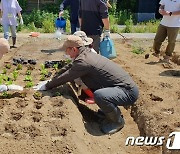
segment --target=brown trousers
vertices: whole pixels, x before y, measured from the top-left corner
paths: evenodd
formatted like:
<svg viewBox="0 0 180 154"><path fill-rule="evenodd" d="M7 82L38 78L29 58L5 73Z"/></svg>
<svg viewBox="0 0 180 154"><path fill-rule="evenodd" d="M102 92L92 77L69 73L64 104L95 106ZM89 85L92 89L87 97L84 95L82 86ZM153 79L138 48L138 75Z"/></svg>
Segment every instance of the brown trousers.
<svg viewBox="0 0 180 154"><path fill-rule="evenodd" d="M168 45L167 45L165 54L168 56L172 56L173 51L174 51L176 39L178 34L179 28L180 27L167 27L160 24L157 31L154 41L153 48L155 52L155 53L159 54L160 53L160 49L162 44L166 38L167 36L168 38Z"/></svg>

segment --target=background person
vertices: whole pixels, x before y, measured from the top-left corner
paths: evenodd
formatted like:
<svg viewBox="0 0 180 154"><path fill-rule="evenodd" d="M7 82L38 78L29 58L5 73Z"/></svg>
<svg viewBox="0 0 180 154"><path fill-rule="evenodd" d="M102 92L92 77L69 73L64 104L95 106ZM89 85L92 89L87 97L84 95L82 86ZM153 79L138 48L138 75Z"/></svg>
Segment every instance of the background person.
<svg viewBox="0 0 180 154"><path fill-rule="evenodd" d="M70 7L70 16L71 30L71 34L73 34L78 28L79 30L79 22L78 18L79 4L79 0L65 0L61 3L60 8L59 16L60 18L63 14L64 9L66 9L69 5Z"/></svg>
<svg viewBox="0 0 180 154"><path fill-rule="evenodd" d="M162 15L163 15L163 17L158 28L154 41L153 48L155 52L153 55L159 58L160 50L162 43L163 41L164 43L165 38L168 37L168 44L166 48L165 55L163 61L165 62L169 62L175 47L175 44L178 33L180 26L180 0L161 0L160 3L159 13Z"/></svg>
<svg viewBox="0 0 180 154"><path fill-rule="evenodd" d="M117 132L119 130L124 127L124 120L121 114L121 110L116 106L123 106L130 105L134 104L138 97L138 89L136 85L132 79L127 72L125 72L122 68L112 61L102 56L92 52L89 47L85 47L83 42L81 38L77 36L70 35L64 43L63 46L66 51L66 54L70 55L71 58L74 59L71 65L66 65L64 71L59 76L52 78L52 80L39 83L37 86L33 87L36 90L48 90L57 87L66 83L67 82L71 82L78 78L80 78L86 86L94 92L94 99L96 103L99 107L104 113L106 117L105 121L100 126L103 133L110 134Z"/></svg>
<svg viewBox="0 0 180 154"><path fill-rule="evenodd" d="M106 36L110 37L110 27L108 13L108 9L106 4L107 3L102 0L80 0L79 17L80 26L81 30L85 32L87 35L89 37L93 39L93 47L97 53L99 53L99 49L101 36L104 28L104 36Z"/></svg>
<svg viewBox="0 0 180 154"><path fill-rule="evenodd" d="M4 38L8 40L9 40L9 27L11 31L12 41L13 45L10 47L15 48L17 34L16 36L16 28L18 24L17 21L16 17L18 13L18 15L20 20L20 24L23 24L23 19L21 13L22 9L19 4L17 0L1 0L1 6L0 6L2 17L2 23L1 23L3 27L4 34Z"/></svg>
<svg viewBox="0 0 180 154"><path fill-rule="evenodd" d="M4 54L5 54L9 51L10 47L8 41L6 39L2 38L0 38L0 60L2 58ZM23 87L17 85L11 84L13 85L6 85L2 84L4 85L0 85L0 92L4 92L10 90L23 90Z"/></svg>

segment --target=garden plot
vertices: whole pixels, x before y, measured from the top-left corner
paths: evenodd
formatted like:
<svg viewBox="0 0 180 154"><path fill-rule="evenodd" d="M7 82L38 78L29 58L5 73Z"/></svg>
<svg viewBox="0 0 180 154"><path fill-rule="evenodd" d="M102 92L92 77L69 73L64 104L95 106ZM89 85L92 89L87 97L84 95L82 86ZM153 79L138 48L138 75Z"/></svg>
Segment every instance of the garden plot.
<svg viewBox="0 0 180 154"><path fill-rule="evenodd" d="M125 109L121 107L126 123L125 127L119 132L111 136L103 135L100 131L98 126L96 112L98 108L96 105L89 105L77 99L71 86L67 84L52 90L44 92L35 92L31 86L36 84L42 80L47 80L54 76L59 70L56 64L51 67L45 68L45 61L59 61L63 60L63 51L58 51L61 41L53 39L41 38L33 39L29 38L25 41L20 37L20 47L9 52L0 63L2 70L9 79L3 78L3 82L12 82L27 88L22 92L10 92L1 94L0 103L0 119L1 123L0 130L0 140L1 142L0 153L36 153L41 154L48 153L78 153L76 154L85 153L94 154L98 153L127 154L125 153L145 154L149 153L154 154L162 153L162 149L166 151L165 147L141 146L125 146L125 141L128 136L132 136L136 137L141 135L150 136L162 135L163 136L167 135L176 128L179 128L179 109L177 105L179 101L179 89L177 85L180 84L177 76L167 76L166 71L175 71L179 70L179 66L175 65L173 70L167 70L160 64L150 65L149 62L157 60L152 57L148 59L144 59L144 54L150 50L150 41L143 41L145 53L138 55L131 52L134 42L130 41L122 44L121 40L114 41L117 50L118 56L114 61L118 63L132 75L140 88L140 97L136 105L129 109ZM19 64L13 65L14 61L21 58L27 60L27 64L22 64L18 70ZM37 64L31 64L29 60L35 60ZM135 44L142 44L142 40L138 40ZM7 65L11 64L9 69Z"/></svg>

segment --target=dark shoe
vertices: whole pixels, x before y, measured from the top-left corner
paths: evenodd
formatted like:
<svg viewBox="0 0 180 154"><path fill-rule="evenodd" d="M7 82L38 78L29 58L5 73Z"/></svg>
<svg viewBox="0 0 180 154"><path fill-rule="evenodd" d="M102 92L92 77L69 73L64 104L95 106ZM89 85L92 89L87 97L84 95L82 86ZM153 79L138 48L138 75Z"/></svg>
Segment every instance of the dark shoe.
<svg viewBox="0 0 180 154"><path fill-rule="evenodd" d="M163 59L160 59L160 62L170 64L170 58L172 57L168 56L163 56Z"/></svg>
<svg viewBox="0 0 180 154"><path fill-rule="evenodd" d="M108 113L105 113L105 114L107 118L104 122L101 127L101 131L106 134L112 134L117 132L123 128L125 123L123 117L122 119L121 113L119 109L120 108L115 108L112 112Z"/></svg>
<svg viewBox="0 0 180 154"><path fill-rule="evenodd" d="M18 48L15 46L10 46L10 49L14 48Z"/></svg>
<svg viewBox="0 0 180 154"><path fill-rule="evenodd" d="M105 120L106 116L105 113L100 109L98 109L97 114L97 116L103 119L104 118Z"/></svg>
<svg viewBox="0 0 180 154"><path fill-rule="evenodd" d="M16 37L12 37L12 41L13 45L12 48L18 48L15 46L16 42Z"/></svg>

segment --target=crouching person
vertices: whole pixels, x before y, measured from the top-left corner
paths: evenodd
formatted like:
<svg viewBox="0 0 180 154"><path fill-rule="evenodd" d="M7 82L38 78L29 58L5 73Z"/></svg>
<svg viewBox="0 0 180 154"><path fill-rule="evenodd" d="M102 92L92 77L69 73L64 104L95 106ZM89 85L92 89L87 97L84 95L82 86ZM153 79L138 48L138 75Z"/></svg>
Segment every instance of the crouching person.
<svg viewBox="0 0 180 154"><path fill-rule="evenodd" d="M49 81L41 83L34 87L35 90L48 90L57 87L66 83L67 82L71 82L78 78L80 78L86 86L94 92L94 98L96 103L105 115L106 119L105 120L100 127L102 132L106 134L111 134L116 132L123 128L125 123L120 110L117 106L123 106L130 105L134 104L138 97L138 89L136 85L128 73L124 71L121 67L112 61L102 56L92 52L88 46L85 46L81 38L77 36L70 35L64 43L63 46L66 52L73 60L72 64L66 67L66 71Z"/></svg>
<svg viewBox="0 0 180 154"><path fill-rule="evenodd" d="M9 51L10 47L7 40L3 38L0 38L0 60L2 58L4 54L5 54ZM12 84L13 85L0 85L0 92L2 92L10 90L23 90L23 86L22 88L21 86Z"/></svg>

